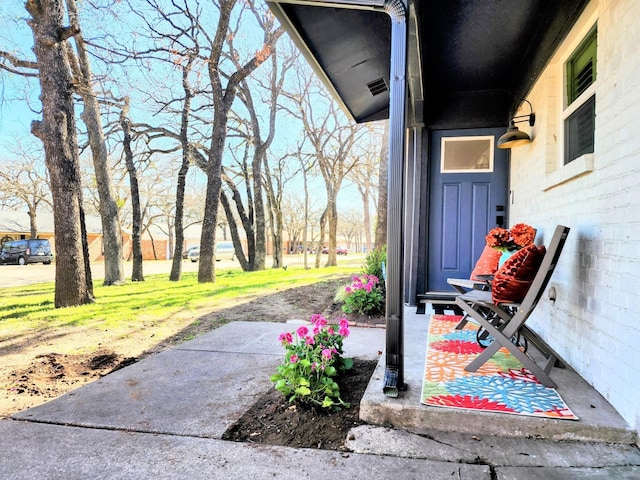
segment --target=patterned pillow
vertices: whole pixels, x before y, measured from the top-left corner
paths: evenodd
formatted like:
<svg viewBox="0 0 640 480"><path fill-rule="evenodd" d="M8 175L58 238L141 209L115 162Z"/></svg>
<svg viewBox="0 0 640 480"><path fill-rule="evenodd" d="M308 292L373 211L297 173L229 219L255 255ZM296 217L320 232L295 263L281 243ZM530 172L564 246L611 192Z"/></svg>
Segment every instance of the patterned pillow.
<svg viewBox="0 0 640 480"><path fill-rule="evenodd" d="M492 299L494 303L517 303L522 301L526 295L541 264L546 251L544 246L529 245L523 248L510 257L496 273L492 285Z"/></svg>
<svg viewBox="0 0 640 480"><path fill-rule="evenodd" d="M470 276L470 280L483 280L477 277L479 275L494 275L498 269L498 263L502 252L487 245L484 249L473 270Z"/></svg>

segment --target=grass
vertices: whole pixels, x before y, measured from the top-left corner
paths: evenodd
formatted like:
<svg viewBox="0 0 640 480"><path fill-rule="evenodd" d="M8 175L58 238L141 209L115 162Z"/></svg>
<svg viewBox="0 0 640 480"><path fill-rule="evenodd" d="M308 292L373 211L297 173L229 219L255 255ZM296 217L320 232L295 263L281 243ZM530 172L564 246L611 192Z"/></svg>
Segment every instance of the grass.
<svg viewBox="0 0 640 480"><path fill-rule="evenodd" d="M0 340L49 329L76 327L110 330L164 321L174 316L206 310L224 308L256 297L299 286L307 285L351 274L354 270L352 265L305 270L302 266L291 266L287 269L270 269L254 272L244 272L238 268L216 271L216 282L202 284L197 282L197 273L184 273L180 282L170 282L166 274L145 276L145 282L134 282L119 286L104 287L95 282L94 291L97 300L94 304L58 309L54 308L54 283L0 289Z"/></svg>

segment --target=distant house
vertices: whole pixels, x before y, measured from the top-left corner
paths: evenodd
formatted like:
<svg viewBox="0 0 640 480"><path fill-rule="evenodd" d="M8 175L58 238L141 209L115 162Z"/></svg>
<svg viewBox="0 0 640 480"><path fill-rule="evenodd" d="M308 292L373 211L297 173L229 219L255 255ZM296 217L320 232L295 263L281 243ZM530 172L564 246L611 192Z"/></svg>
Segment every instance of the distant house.
<svg viewBox="0 0 640 480"><path fill-rule="evenodd" d="M26 212L2 209L0 213L0 239L4 241L31 238L29 217ZM152 228L150 233L148 232L143 235L142 242L143 260L165 260L170 258L168 235L156 228ZM102 226L100 217L94 216L86 216L85 221L87 229L87 237L91 261L103 261ZM52 212L40 211L37 217L38 238L48 239L55 251L55 241L53 216ZM130 259L132 250L132 240L131 233L123 230L122 235L124 260Z"/></svg>

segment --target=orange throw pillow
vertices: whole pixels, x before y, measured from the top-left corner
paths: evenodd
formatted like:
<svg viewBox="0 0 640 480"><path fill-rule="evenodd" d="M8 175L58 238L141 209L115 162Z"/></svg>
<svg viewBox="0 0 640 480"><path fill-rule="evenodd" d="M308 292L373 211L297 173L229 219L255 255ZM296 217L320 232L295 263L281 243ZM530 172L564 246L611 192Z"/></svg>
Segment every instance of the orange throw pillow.
<svg viewBox="0 0 640 480"><path fill-rule="evenodd" d="M483 251L473 270L470 275L470 280L481 280L477 275L491 275L495 274L498 268L498 263L501 256L501 251L488 246L485 246Z"/></svg>
<svg viewBox="0 0 640 480"><path fill-rule="evenodd" d="M541 264L546 251L544 246L529 245L523 248L510 257L496 273L492 285L492 299L494 303L517 303L522 301L526 295Z"/></svg>

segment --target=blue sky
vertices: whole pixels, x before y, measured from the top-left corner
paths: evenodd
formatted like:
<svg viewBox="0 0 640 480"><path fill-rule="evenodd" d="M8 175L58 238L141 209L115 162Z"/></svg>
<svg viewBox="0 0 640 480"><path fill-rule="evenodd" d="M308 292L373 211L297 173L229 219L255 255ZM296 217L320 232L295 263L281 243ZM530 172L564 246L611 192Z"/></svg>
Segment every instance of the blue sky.
<svg viewBox="0 0 640 480"><path fill-rule="evenodd" d="M33 142L39 145L39 141L30 134L30 123L34 120L39 119L40 115L29 110L27 101L21 98L24 91L28 91L32 103L37 109L40 105L36 95L39 90L37 79L28 79L28 88L25 88L25 80L3 72L0 75L0 96L3 100L0 106L0 163L6 161L11 155L8 147L15 143L17 139L22 142ZM24 0L1 0L0 5L0 49L15 52L20 57L32 60L35 58L31 50L33 40L31 31L24 21L29 16L24 7ZM355 187L349 185L345 182L339 197L340 203L352 207L360 204L360 198ZM319 202L324 202L324 187L321 180L313 188L314 198ZM303 198L301 181L292 186L287 190L298 193L299 198ZM243 37L243 41L256 45L256 38ZM204 183L204 176L200 173L198 184ZM114 25L111 31L117 33L118 27ZM94 74L99 67L94 63ZM81 1L78 8L84 8ZM288 141L295 143L290 137ZM129 21L135 21L129 17Z"/></svg>

